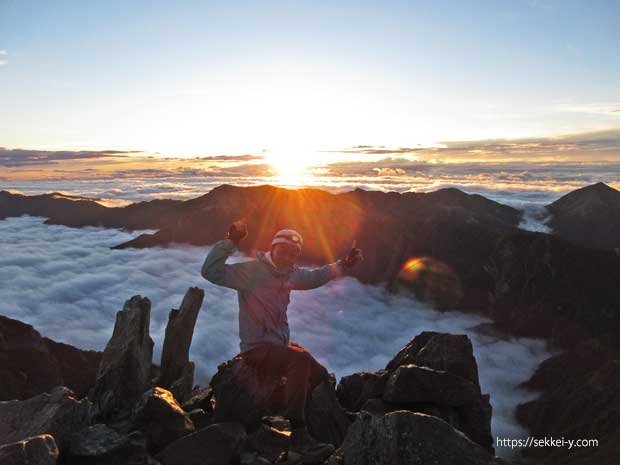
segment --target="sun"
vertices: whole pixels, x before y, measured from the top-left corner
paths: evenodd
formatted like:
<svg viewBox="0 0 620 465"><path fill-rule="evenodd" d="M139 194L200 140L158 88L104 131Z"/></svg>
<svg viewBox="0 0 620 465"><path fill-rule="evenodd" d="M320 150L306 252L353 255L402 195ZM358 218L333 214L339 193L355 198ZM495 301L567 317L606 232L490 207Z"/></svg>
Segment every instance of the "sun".
<svg viewBox="0 0 620 465"><path fill-rule="evenodd" d="M298 149L293 148L289 149L279 148L281 149L265 150L264 157L277 173L279 177L287 179L300 178L311 175L310 167L317 162L316 158L312 151L308 150Z"/></svg>

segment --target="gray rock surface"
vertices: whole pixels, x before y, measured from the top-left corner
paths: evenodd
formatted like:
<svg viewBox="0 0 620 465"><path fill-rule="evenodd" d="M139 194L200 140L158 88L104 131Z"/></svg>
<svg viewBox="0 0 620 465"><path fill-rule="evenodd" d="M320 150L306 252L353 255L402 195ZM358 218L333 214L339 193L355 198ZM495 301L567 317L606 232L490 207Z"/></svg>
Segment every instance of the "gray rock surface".
<svg viewBox="0 0 620 465"><path fill-rule="evenodd" d="M106 425L96 424L73 435L68 450L63 451L64 464L69 465L156 465L155 461L147 452L145 435L138 431L134 431L128 434L123 434Z"/></svg>
<svg viewBox="0 0 620 465"><path fill-rule="evenodd" d="M478 376L478 370L471 343L467 335L456 335L433 332L422 332L401 349L397 355L387 364L386 369L372 373L358 373L342 378L337 389L339 401L351 411L364 410L378 414L382 414L400 410L407 410L437 416L464 433L472 440L492 452L493 444L490 427L492 411L489 396L481 393Z"/></svg>
<svg viewBox="0 0 620 465"><path fill-rule="evenodd" d="M153 342L149 333L151 304L148 298L137 295L125 302L123 309L117 313L113 334L106 347L98 370L96 383L92 397L95 408L95 413L98 419L104 420L114 416L121 410L131 407L151 386L151 373Z"/></svg>
<svg viewBox="0 0 620 465"><path fill-rule="evenodd" d="M247 438L246 431L240 423L218 423L184 437L174 442L156 456L162 465L222 465L227 464L239 457Z"/></svg>
<svg viewBox="0 0 620 465"><path fill-rule="evenodd" d="M306 419L307 427L312 436L321 441L327 443L339 446L345 437L351 422L338 402L335 390L335 377L331 373L329 378L317 386L312 392L306 410Z"/></svg>
<svg viewBox="0 0 620 465"><path fill-rule="evenodd" d="M147 439L147 446L150 452L156 453L178 439L195 431L194 425L188 414L183 411L170 392L160 387L155 387L144 394L141 400L136 406L133 413L134 425L144 431Z"/></svg>
<svg viewBox="0 0 620 465"><path fill-rule="evenodd" d="M186 293L179 309L172 309L169 315L169 320L166 328L161 361L161 373L158 384L171 391L176 399L180 402L186 401L191 396L194 378L194 363L189 360L189 352L196 322L204 297L204 290L193 286Z"/></svg>
<svg viewBox="0 0 620 465"><path fill-rule="evenodd" d="M44 434L1 446L0 447L0 464L5 465L53 465L57 463L59 452L53 437L48 434Z"/></svg>
<svg viewBox="0 0 620 465"><path fill-rule="evenodd" d="M57 387L49 393L44 393L29 399L22 401L17 400L0 402L0 444L5 444L44 434L51 434L54 438L58 447L62 450L72 434L88 426L91 418L91 405L87 399L77 400L72 391L65 387Z"/></svg>
<svg viewBox="0 0 620 465"><path fill-rule="evenodd" d="M442 420L436 417L407 411L397 411L384 415L374 415L367 412L361 412L359 419L352 424L342 446L327 460L326 465L494 465L498 463L490 453Z"/></svg>
<svg viewBox="0 0 620 465"><path fill-rule="evenodd" d="M411 364L399 367L392 373L386 385L383 395L383 401L397 404L420 403L431 403L455 407L471 405L477 402L480 396L479 386L463 378L444 371L437 371L426 367L422 367Z"/></svg>

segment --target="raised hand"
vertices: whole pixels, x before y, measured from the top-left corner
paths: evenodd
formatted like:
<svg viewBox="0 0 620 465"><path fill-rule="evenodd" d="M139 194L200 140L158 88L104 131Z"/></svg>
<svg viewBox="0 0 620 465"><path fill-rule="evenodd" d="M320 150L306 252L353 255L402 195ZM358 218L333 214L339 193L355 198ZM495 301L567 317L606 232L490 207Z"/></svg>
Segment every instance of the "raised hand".
<svg viewBox="0 0 620 465"><path fill-rule="evenodd" d="M227 239L229 239L236 245L248 235L247 223L243 220L239 220L232 223L227 234Z"/></svg>
<svg viewBox="0 0 620 465"><path fill-rule="evenodd" d="M342 261L342 266L347 269L354 267L358 263L363 260L363 255L362 250L356 247L356 241L354 240L352 244L352 248L346 257Z"/></svg>

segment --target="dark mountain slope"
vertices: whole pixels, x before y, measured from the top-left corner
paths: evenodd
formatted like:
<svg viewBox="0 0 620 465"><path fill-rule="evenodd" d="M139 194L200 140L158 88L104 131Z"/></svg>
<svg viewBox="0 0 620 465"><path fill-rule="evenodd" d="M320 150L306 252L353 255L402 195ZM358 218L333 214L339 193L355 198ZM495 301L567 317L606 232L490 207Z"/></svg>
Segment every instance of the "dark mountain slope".
<svg viewBox="0 0 620 465"><path fill-rule="evenodd" d="M574 191L566 195L546 207L553 214L549 223L555 233L571 241L590 247L613 249L620 248L620 191L612 188L603 183L598 183Z"/></svg>

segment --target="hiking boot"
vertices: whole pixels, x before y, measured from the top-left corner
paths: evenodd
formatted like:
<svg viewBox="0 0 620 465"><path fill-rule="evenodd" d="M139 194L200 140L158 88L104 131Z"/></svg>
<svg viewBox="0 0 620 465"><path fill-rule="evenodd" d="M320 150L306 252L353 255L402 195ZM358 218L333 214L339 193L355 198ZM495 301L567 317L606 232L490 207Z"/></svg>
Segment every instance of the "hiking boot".
<svg viewBox="0 0 620 465"><path fill-rule="evenodd" d="M305 427L292 429L291 440L288 456L288 464L307 464L321 462L331 455L335 449L332 444L322 443L313 438Z"/></svg>

